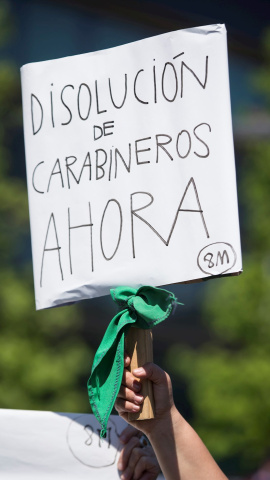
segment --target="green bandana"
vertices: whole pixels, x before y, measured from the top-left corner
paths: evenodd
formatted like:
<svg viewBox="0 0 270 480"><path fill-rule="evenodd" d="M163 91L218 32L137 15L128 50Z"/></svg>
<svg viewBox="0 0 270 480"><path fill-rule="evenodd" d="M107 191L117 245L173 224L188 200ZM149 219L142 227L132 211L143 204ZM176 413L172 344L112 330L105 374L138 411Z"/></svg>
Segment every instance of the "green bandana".
<svg viewBox="0 0 270 480"><path fill-rule="evenodd" d="M150 329L155 325L166 319L172 311L174 306L178 303L174 294L166 290L149 286L143 286L137 290L129 287L119 287L111 291L111 295L114 301L120 306L121 310L112 320L109 325L94 358L91 375L87 383L89 399L94 414L102 428L101 433L102 437L106 436L107 423L113 407L121 385L124 366L124 344L125 336L132 325L142 329Z"/></svg>

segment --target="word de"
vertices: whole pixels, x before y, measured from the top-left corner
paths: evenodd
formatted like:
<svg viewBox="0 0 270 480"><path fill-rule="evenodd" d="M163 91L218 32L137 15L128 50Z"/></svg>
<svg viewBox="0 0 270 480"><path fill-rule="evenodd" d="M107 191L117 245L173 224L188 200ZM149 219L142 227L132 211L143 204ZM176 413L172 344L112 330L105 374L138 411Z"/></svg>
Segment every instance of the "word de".
<svg viewBox="0 0 270 480"><path fill-rule="evenodd" d="M110 130L114 128L114 121L106 121L108 122L104 122L102 126L96 125L93 126L93 134L94 140L97 140L104 136L112 135L114 133L111 131ZM108 131L109 129L109 133Z"/></svg>

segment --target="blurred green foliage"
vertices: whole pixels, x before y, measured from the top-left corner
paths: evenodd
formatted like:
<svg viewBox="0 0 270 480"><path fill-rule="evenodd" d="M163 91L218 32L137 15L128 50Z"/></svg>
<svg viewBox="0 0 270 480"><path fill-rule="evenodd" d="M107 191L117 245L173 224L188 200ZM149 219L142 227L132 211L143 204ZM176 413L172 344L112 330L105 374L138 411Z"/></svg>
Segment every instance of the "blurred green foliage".
<svg viewBox="0 0 270 480"><path fill-rule="evenodd" d="M12 174L12 167L19 160L12 157L12 143L16 137L14 132L19 125L22 130L22 120L19 69L8 60L0 60L0 266L0 408L32 409L64 411L90 411L87 394L86 381L92 361L92 351L86 344L82 334L83 316L76 306L58 308L39 312L35 312L31 265L25 253L25 244L29 244L29 222L26 185L24 181ZM12 32L12 23L8 8L8 3L0 1L0 47Z"/></svg>
<svg viewBox="0 0 270 480"><path fill-rule="evenodd" d="M269 310L270 264L269 246L270 232L270 139L262 142L249 141L242 153L244 160L239 179L239 195L244 208L242 234L245 251L243 262L245 271L240 277L224 278L208 283L204 301L203 314L211 339L198 350L191 349L183 345L173 345L168 352L167 360L168 368L178 374L187 383L189 397L193 413L192 423L218 461L235 461L239 473L254 469L269 451L270 415L270 332ZM12 167L18 160L12 156L12 145L16 128L22 128L19 72L17 67L3 58L0 62L0 289L0 408L38 409L64 411L89 411L85 380L89 373L93 355L84 338L85 326L81 310L74 306L35 312L31 265L25 255L25 243L29 243L29 225L26 184L14 175ZM255 78L257 87L264 95L270 108L270 31L264 41L266 60L265 65ZM12 20L8 8L8 2L0 1L0 47L7 41L13 30Z"/></svg>
<svg viewBox="0 0 270 480"><path fill-rule="evenodd" d="M244 272L240 277L225 278L216 280L207 284L203 308L203 319L209 330L210 340L197 350L181 345L173 345L169 351L167 360L170 370L179 375L187 384L193 415L192 423L218 461L227 466L226 471L232 470L234 474L243 474L259 466L270 452L270 317L270 163L270 139L259 141L249 140L242 149L243 160L238 182L240 202L243 208L242 238L245 249L243 258ZM265 63L256 76L256 85L260 92L264 94L270 107L270 30L264 38Z"/></svg>

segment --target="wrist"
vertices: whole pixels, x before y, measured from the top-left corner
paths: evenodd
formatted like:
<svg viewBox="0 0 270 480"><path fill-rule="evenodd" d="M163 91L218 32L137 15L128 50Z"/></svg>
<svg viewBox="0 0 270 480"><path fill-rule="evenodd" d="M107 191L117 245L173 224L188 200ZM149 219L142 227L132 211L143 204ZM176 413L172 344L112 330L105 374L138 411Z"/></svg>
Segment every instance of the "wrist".
<svg viewBox="0 0 270 480"><path fill-rule="evenodd" d="M163 417L158 416L151 421L150 422L146 432L145 433L150 440L151 444L156 442L158 440L159 442L161 437L164 438L165 431L169 435L176 429L181 429L184 425L185 421L180 412L176 408L174 404L167 413L162 416Z"/></svg>

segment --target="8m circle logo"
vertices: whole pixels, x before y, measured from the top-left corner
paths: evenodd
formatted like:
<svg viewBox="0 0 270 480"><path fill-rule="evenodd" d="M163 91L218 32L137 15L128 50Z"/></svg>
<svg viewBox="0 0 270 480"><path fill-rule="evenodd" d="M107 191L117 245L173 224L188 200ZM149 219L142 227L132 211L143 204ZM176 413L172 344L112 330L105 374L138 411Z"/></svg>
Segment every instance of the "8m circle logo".
<svg viewBox="0 0 270 480"><path fill-rule="evenodd" d="M236 262L236 253L232 246L228 243L222 242L218 242L209 245L203 248L199 253L197 260L198 265L201 271L211 276L224 274L225 273L232 269Z"/></svg>

